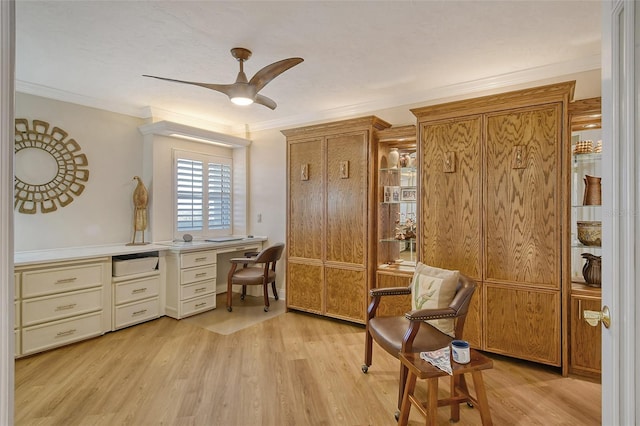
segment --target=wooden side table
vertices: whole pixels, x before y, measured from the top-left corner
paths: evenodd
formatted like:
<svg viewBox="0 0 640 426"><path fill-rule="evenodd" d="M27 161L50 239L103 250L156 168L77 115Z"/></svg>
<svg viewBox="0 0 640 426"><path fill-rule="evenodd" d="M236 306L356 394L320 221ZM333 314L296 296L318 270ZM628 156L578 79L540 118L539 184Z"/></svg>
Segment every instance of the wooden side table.
<svg viewBox="0 0 640 426"><path fill-rule="evenodd" d="M449 405L451 410L451 421L458 421L460 416L459 404L465 402L472 404L479 410L483 426L491 426L492 422L481 370L493 368L493 361L471 348L471 361L467 364L458 364L452 361L451 362L453 372L452 376L421 359L419 353L400 353L400 360L408 369L408 375L402 401L398 425L403 426L407 425L410 410L412 404L416 406L422 415L426 417L426 425L436 426L437 416L437 407ZM450 384L450 397L438 400L438 377L447 376L451 377ZM427 380L427 403L416 400L414 393L417 378ZM473 380L476 397L470 395L464 375L470 372Z"/></svg>

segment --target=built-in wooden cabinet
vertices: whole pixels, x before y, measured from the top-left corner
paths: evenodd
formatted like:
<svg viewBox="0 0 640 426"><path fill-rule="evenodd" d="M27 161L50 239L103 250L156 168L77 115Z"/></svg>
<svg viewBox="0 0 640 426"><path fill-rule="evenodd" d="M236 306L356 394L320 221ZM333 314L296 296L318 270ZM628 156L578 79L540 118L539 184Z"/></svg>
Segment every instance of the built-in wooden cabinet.
<svg viewBox="0 0 640 426"><path fill-rule="evenodd" d="M287 264L287 308L300 310L359 323L365 323L368 292L374 279L376 245L371 243L376 238L375 193L377 186L377 149L376 132L390 125L374 116L366 117L287 130L282 132L287 138Z"/></svg>
<svg viewBox="0 0 640 426"><path fill-rule="evenodd" d="M479 289L472 303L465 327L465 338L479 349L557 366L562 364L562 321L563 269L567 261L564 248L567 233L566 194L568 171L564 161L568 152L567 142L569 134L567 106L573 94L574 81L415 109L418 125L421 195L419 240L421 261L434 266L458 270L478 281Z"/></svg>

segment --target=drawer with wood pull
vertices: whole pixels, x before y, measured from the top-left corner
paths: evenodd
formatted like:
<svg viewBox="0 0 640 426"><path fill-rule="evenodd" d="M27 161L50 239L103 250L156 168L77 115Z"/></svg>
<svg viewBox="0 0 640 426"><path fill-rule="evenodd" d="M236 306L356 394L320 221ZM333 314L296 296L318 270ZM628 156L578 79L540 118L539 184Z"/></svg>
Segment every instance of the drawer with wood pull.
<svg viewBox="0 0 640 426"><path fill-rule="evenodd" d="M192 315L200 312L212 309L216 307L216 298L215 294L211 294L205 296L196 298L181 302L181 311L184 316Z"/></svg>
<svg viewBox="0 0 640 426"><path fill-rule="evenodd" d="M22 330L22 354L24 355L41 351L92 337L102 335L102 312L96 312L90 314L82 315L71 318L48 323L24 328Z"/></svg>
<svg viewBox="0 0 640 426"><path fill-rule="evenodd" d="M59 319L90 312L102 310L103 306L103 299L102 288L91 288L93 289L82 290L54 295L22 300L22 327Z"/></svg>
<svg viewBox="0 0 640 426"><path fill-rule="evenodd" d="M114 303L118 305L152 297L158 296L160 287L160 276L158 275L137 279L115 283L114 288Z"/></svg>
<svg viewBox="0 0 640 426"><path fill-rule="evenodd" d="M181 268L189 268L198 266L211 265L216 263L217 257L215 250L208 250L204 251L193 252L181 254Z"/></svg>
<svg viewBox="0 0 640 426"><path fill-rule="evenodd" d="M214 278L213 280L209 280L186 285L181 286L180 291L180 296L181 300L184 300L203 295L209 294L215 292L216 286L216 281Z"/></svg>
<svg viewBox="0 0 640 426"><path fill-rule="evenodd" d="M216 265L205 266L207 267L186 269L181 271L181 284L183 285L195 282L212 279L216 278Z"/></svg>
<svg viewBox="0 0 640 426"><path fill-rule="evenodd" d="M114 329L118 329L142 322L159 317L159 297L153 298L121 305L115 307L114 324Z"/></svg>
<svg viewBox="0 0 640 426"><path fill-rule="evenodd" d="M34 271L26 271L22 273L22 298L27 298L31 297L76 290L86 288L99 286L103 285L102 264L88 264L86 265L80 265L64 267L52 268Z"/></svg>

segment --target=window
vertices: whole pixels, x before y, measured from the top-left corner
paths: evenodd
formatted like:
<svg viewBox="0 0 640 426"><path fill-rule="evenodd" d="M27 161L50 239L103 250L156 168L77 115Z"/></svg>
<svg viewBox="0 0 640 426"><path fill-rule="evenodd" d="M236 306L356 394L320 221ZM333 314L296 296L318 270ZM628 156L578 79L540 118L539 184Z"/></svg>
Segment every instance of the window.
<svg viewBox="0 0 640 426"><path fill-rule="evenodd" d="M232 167L230 158L211 156L196 153L176 152L175 160L176 168L176 227L177 233L187 232L204 236L231 233L232 225Z"/></svg>

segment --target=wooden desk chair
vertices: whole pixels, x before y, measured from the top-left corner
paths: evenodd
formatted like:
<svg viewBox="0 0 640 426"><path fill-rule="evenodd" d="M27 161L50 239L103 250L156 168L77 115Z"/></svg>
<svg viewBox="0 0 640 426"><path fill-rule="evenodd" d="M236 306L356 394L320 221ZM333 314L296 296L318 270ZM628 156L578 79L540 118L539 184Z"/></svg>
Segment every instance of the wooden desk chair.
<svg viewBox="0 0 640 426"><path fill-rule="evenodd" d="M265 249L251 257L235 258L230 259L231 267L228 274L227 289L227 311L232 312L232 285L242 285L242 300L246 296L246 285L259 285L263 287L264 299L265 306L263 311L267 312L269 309L269 304L268 285L271 284L275 300L279 300L276 288L276 262L280 259L284 249L284 243L277 243ZM237 267L242 264L241 268Z"/></svg>
<svg viewBox="0 0 640 426"><path fill-rule="evenodd" d="M474 281L462 274L459 274L455 295L447 308L437 309L424 309L407 312L404 316L382 317L375 316L382 297L394 295L402 295L411 294L411 286L373 289L369 292L372 298L368 311L365 338L365 360L361 370L366 374L372 363L372 346L373 341L394 357L399 358L401 351L405 353L431 351L445 347L454 339L462 339L464 325L470 302L477 285ZM447 335L424 321L445 318L454 318L454 336ZM407 380L408 370L405 365L400 364L400 370L398 400L398 410L400 410L404 388ZM400 414L397 410L396 417Z"/></svg>

